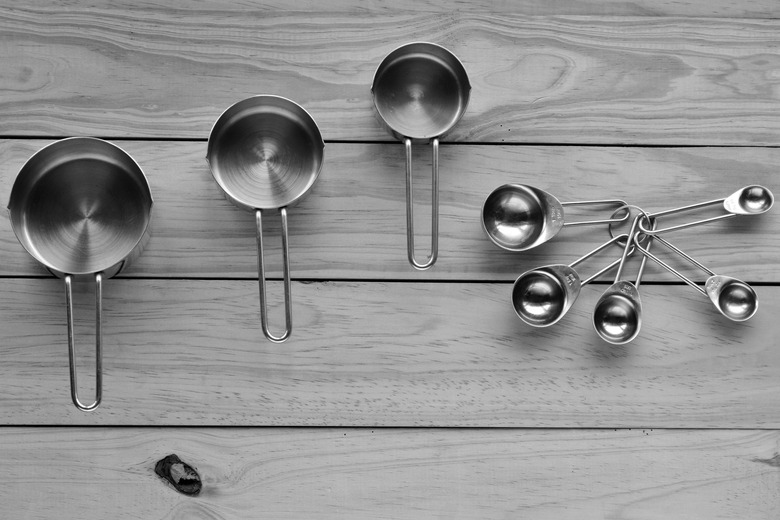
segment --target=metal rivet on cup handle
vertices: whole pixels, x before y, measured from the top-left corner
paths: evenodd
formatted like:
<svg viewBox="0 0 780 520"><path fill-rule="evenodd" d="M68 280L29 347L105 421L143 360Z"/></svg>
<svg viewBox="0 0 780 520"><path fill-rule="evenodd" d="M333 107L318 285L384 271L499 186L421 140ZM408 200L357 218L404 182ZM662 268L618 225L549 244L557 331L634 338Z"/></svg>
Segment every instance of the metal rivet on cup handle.
<svg viewBox="0 0 780 520"><path fill-rule="evenodd" d="M71 396L74 406L84 411L96 410L102 399L102 279L112 277L129 264L142 250L149 238L149 226L153 201L147 179L139 166L124 150L109 142L93 138L76 137L60 140L39 150L22 167L13 185L8 206L11 223L17 237L24 248L51 272L65 281ZM78 394L72 296L72 284L75 278L91 277L95 280L96 330L96 388L94 401L90 404L82 403Z"/></svg>
<svg viewBox="0 0 780 520"><path fill-rule="evenodd" d="M214 178L231 203L255 214L261 324L265 336L272 342L282 342L288 339L292 331L292 317L288 241L287 208L297 202L312 188L320 172L323 160L324 141L314 120L301 106L286 98L269 95L261 95L242 100L228 108L216 121L209 136L206 158ZM270 330L268 324L262 224L262 211L278 210L281 218L285 301L285 330L276 336Z"/></svg>
<svg viewBox="0 0 780 520"><path fill-rule="evenodd" d="M406 155L407 249L409 263L417 269L424 270L434 265L438 255L438 199L439 172L438 155L439 139L459 121L466 109L469 99L471 87L464 67L457 57L448 50L436 44L424 42L415 42L401 46L387 55L376 70L371 89L375 108L382 123L392 135L404 142ZM432 179L431 248L426 262L420 262L415 259L412 184L412 142L432 142Z"/></svg>

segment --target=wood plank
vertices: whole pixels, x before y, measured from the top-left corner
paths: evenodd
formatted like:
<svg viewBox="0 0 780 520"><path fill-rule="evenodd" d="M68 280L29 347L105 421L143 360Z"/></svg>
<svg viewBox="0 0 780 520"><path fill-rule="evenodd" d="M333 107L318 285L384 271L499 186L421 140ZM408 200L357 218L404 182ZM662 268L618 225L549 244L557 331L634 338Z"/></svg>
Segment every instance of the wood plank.
<svg viewBox="0 0 780 520"><path fill-rule="evenodd" d="M776 110L780 56L776 44L780 20L603 16L535 17L512 12L447 8L445 13L400 9L379 15L371 10L308 12L305 25L294 13L261 9L224 10L221 2L192 8L162 7L158 2L139 7L40 2L34 6L0 8L0 60L3 64L0 134L7 136L95 135L100 136L205 139L219 113L239 99L259 93L282 94L304 105L319 123L327 140L391 140L375 119L369 88L376 68L387 52L408 41L430 40L450 48L464 63L474 86L467 114L445 140L475 142L778 145L780 134L780 116Z"/></svg>
<svg viewBox="0 0 780 520"><path fill-rule="evenodd" d="M396 426L777 428L780 424L780 355L777 345L780 287L757 287L761 305L754 319L737 324L722 318L709 301L687 286L642 285L644 323L640 336L630 345L612 346L597 338L591 322L592 308L606 285L587 285L572 310L554 327L535 330L519 321L510 305L510 284L398 283L295 283L293 287L293 338L281 345L266 341L259 330L257 284L251 281L145 280L109 280L104 287L104 403L96 414L79 413L69 402L64 293L61 282L42 279L5 279L0 314L3 361L0 365L0 422L7 424ZM93 309L90 284L79 284L77 316L82 394L91 393ZM271 284L271 324L281 324L280 285Z"/></svg>
<svg viewBox="0 0 780 520"><path fill-rule="evenodd" d="M210 518L217 519L250 518L397 519L403 518L500 519L518 515L538 519L666 518L707 519L773 519L780 504L777 444L780 440L778 431L529 430L177 429L115 429L5 428L0 431L0 501L8 518L59 518ZM198 469L204 485L201 494L194 498L181 495L154 474L154 462L173 452Z"/></svg>
<svg viewBox="0 0 780 520"><path fill-rule="evenodd" d="M680 17L709 17L771 19L780 17L780 7L771 0L752 0L748 2L729 0L710 0L706 3L695 0L557 0L553 1L547 0L436 0L398 1L391 4L377 0L332 0L326 3L313 0L246 0L239 2L227 0L168 0L146 0L133 3L133 11L140 9L169 15L174 11L208 10L223 12L239 12L254 11L308 14L315 12L340 14L359 13L380 16L402 12L439 13L444 12L487 12L536 16L553 15ZM128 9L127 3L115 0L105 0L99 3L80 0L77 4L85 8ZM30 0L24 6L59 10L69 6L73 10L74 2Z"/></svg>
<svg viewBox="0 0 780 520"><path fill-rule="evenodd" d="M563 201L620 198L653 211L723 197L748 184L762 184L777 192L777 166L780 162L780 148L679 148L496 146L442 146L441 151L441 200L440 259L433 269L421 273L411 268L406 260L406 228L403 153L401 144L326 144L324 169L312 192L290 211L291 260L293 277L300 279L514 280L521 272L548 263L569 263L609 238L603 227L564 229L553 242L524 253L504 252L487 240L480 223L481 204L493 188L509 182L528 184L547 190ZM257 274L253 215L230 205L213 179L205 160L205 143L117 141L142 165L149 179L155 200L152 221L152 238L144 252L124 275L134 277L256 278ZM775 209L766 214L683 231L669 237L711 269L755 282L777 282L780 262L780 213ZM0 213L0 276L44 276L47 272L18 244L5 211ZM7 202L15 177L28 157L50 141L0 140L4 166L0 173L0 201ZM426 255L430 225L426 212L429 202L429 151L421 146L416 157L416 202L419 257ZM281 277L279 217L272 213L267 224L269 277ZM618 255L616 251L582 266L582 273L592 273ZM676 280L654 266L650 268L645 280ZM569 210L572 220L591 217L593 213ZM688 270L689 274L701 280L703 274Z"/></svg>

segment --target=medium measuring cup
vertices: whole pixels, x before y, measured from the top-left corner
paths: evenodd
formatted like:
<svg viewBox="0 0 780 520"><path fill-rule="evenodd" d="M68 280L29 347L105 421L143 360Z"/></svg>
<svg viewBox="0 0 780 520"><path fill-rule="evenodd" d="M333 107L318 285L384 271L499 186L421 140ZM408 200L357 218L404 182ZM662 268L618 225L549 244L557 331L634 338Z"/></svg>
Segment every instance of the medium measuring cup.
<svg viewBox="0 0 780 520"><path fill-rule="evenodd" d="M406 157L407 240L408 259L412 266L421 270L428 269L436 262L438 253L438 225L439 213L438 182L439 174L438 151L440 137L448 132L461 118L468 104L471 88L465 68L455 55L448 50L436 44L424 42L414 42L402 46L394 50L383 59L375 73L371 89L375 108L380 119L389 132L405 143ZM432 146L432 187L431 248L429 258L424 262L418 262L415 257L412 184L412 143L430 142Z"/></svg>
<svg viewBox="0 0 780 520"><path fill-rule="evenodd" d="M764 213L772 207L774 200L772 192L763 186L751 185L736 191L728 197L648 214L647 217L655 218L690 211L710 206L721 204L727 213L713 217L692 222L653 230L647 229L644 225L644 219L640 224L640 232L650 235L657 235L663 233L687 228L723 219L741 215L756 215Z"/></svg>
<svg viewBox="0 0 780 520"><path fill-rule="evenodd" d="M620 263L620 259L616 260L593 275L583 281L574 267L618 241L622 239L628 239L626 234L615 237L568 265L556 264L539 267L521 274L514 283L512 293L512 301L516 314L527 324L537 327L546 327L558 322L568 311L575 302L581 291L581 287L587 284L616 266Z"/></svg>
<svg viewBox="0 0 780 520"><path fill-rule="evenodd" d="M602 295L597 302L593 314L593 322L595 330L601 338L609 343L617 345L625 344L635 339L641 329L642 319L642 306L641 299L638 289L646 263L646 258L642 259L635 283L621 279L626 260L633 250L632 243L638 243L638 224L643 215L637 215L632 223L614 282Z"/></svg>
<svg viewBox="0 0 780 520"><path fill-rule="evenodd" d="M264 335L272 342L282 342L289 338L292 330L292 319L287 216L287 208L300 200L312 188L322 167L324 143L315 121L301 106L286 98L269 95L260 95L240 101L230 107L219 117L211 131L208 142L207 160L214 178L231 203L255 214L261 324ZM285 307L285 330L278 336L271 333L268 325L262 220L262 211L278 210L281 216Z"/></svg>
<svg viewBox="0 0 780 520"><path fill-rule="evenodd" d="M140 253L149 237L149 225L153 201L146 177L136 162L120 147L99 139L78 137L60 140L39 150L23 166L13 185L8 206L12 228L23 247L53 274L65 281L71 396L74 405L82 411L91 411L99 407L102 397L102 280L116 275ZM96 307L96 394L92 404L83 404L78 395L72 295L73 279L94 278Z"/></svg>
<svg viewBox="0 0 780 520"><path fill-rule="evenodd" d="M628 218L629 213L620 218L615 217L608 219L572 222L565 222L564 206L585 205L615 205L627 208L626 202L619 200L605 200L562 202L552 195L541 189L526 185L514 184L506 184L497 188L490 193L483 204L481 216L482 227L492 242L503 249L516 252L525 251L550 240L565 226L592 225L623 222Z"/></svg>
<svg viewBox="0 0 780 520"><path fill-rule="evenodd" d="M733 277L718 275L661 237L655 237L656 240L708 274L710 278L706 280L703 288L673 268L639 245L638 248L645 256L650 258L682 280L709 298L721 314L731 320L739 322L748 320L755 314L758 308L758 297L752 287L746 283Z"/></svg>

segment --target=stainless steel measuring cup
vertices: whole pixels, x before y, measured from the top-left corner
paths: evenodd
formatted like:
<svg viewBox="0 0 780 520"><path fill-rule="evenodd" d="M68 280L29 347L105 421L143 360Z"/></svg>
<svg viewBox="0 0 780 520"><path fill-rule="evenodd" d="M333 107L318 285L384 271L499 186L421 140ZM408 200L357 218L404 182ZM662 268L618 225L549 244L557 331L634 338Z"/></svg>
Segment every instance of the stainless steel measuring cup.
<svg viewBox="0 0 780 520"><path fill-rule="evenodd" d="M638 290L646 263L646 257L642 258L635 282L623 280L622 276L626 261L633 250L632 246L639 242L637 233L639 221L646 216L640 214L635 217L630 230L620 262L614 283L604 292L597 302L593 314L593 322L595 330L602 339L609 343L617 345L625 344L636 338L640 331L642 322L642 307L641 298Z"/></svg>
<svg viewBox="0 0 780 520"><path fill-rule="evenodd" d="M603 205L628 206L624 200L605 200L560 202L557 198L545 191L531 186L518 184L506 184L497 188L490 193L483 204L481 216L482 227L492 242L503 249L516 252L525 251L550 240L565 226L575 226L605 224L624 222L629 216L628 212L622 217L614 217L607 219L571 222L565 222L564 206Z"/></svg>
<svg viewBox="0 0 780 520"><path fill-rule="evenodd" d="M546 327L558 322L569 310L581 292L580 288L620 264L620 259L614 261L593 275L583 281L574 267L618 241L622 239L627 239L628 235L623 234L611 239L568 265L556 264L539 267L521 274L514 283L512 293L512 301L516 314L527 324L537 327Z"/></svg>
<svg viewBox="0 0 780 520"><path fill-rule="evenodd" d="M406 155L407 245L409 262L416 268L422 270L429 268L436 262L438 253L438 186L439 170L438 157L439 139L459 121L466 109L469 99L471 87L464 67L457 57L448 50L436 44L424 42L415 42L401 46L387 55L376 70L371 89L375 108L381 121L393 136L405 143ZM427 261L421 263L415 259L412 183L412 143L432 142L432 184L431 251Z"/></svg>
<svg viewBox="0 0 780 520"><path fill-rule="evenodd" d="M646 216L656 219L660 217L699 209L710 206L721 204L727 213L721 215L696 221L654 230L648 229L644 226L645 221L640 222L640 231L650 236L700 225L723 219L741 215L756 215L764 213L772 207L774 200L772 192L763 186L755 185L750 185L740 189L725 198L708 201L677 208L650 213Z"/></svg>
<svg viewBox="0 0 780 520"><path fill-rule="evenodd" d="M304 108L290 100L279 96L261 95L242 100L231 106L217 119L210 133L206 158L214 178L230 202L238 207L255 213L258 263L260 311L263 333L270 341L281 342L289 338L292 330L292 317L288 241L287 208L296 203L311 189L318 177L323 161L324 141L314 120ZM267 306L262 223L262 211L278 210L281 216L285 306L285 330L278 337L270 332L267 321Z"/></svg>
<svg viewBox="0 0 780 520"><path fill-rule="evenodd" d="M8 205L11 225L22 246L54 275L64 280L66 296L68 342L72 401L79 410L90 411L99 407L102 397L102 280L116 275L140 253L149 237L149 225L153 201L147 179L138 164L118 146L99 139L78 137L60 140L39 150L23 166L13 185ZM78 397L72 297L72 282L74 278L93 278L96 286L96 396L92 404L84 405Z"/></svg>
<svg viewBox="0 0 780 520"><path fill-rule="evenodd" d="M718 275L661 237L655 237L656 240L694 265L709 275L703 288L679 272L639 245L638 248L645 256L650 258L701 293L708 297L722 315L733 321L739 322L748 320L755 314L758 308L758 296L750 285L733 277Z"/></svg>

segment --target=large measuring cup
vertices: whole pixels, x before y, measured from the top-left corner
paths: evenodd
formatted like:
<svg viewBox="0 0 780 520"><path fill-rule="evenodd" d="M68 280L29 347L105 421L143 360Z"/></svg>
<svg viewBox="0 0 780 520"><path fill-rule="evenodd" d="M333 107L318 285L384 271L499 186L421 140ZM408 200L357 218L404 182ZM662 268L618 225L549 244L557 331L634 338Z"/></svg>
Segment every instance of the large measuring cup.
<svg viewBox="0 0 780 520"><path fill-rule="evenodd" d="M740 215L758 215L766 212L773 206L774 198L772 192L763 186L751 185L742 188L725 198L708 201L677 208L669 209L649 214L646 216L655 219L659 217L691 211L714 205L722 205L726 213L717 216L678 225L654 229L647 229L644 225L645 219L640 224L640 231L648 235L656 235L672 231L684 229Z"/></svg>
<svg viewBox="0 0 780 520"><path fill-rule="evenodd" d="M443 47L428 42L415 42L401 46L387 55L376 70L371 89L375 108L381 121L393 136L404 142L406 153L407 241L408 259L412 266L421 270L428 269L436 262L438 253L438 237L439 201L438 190L439 168L438 157L439 139L451 129L461 118L468 104L471 88L465 68L455 55ZM412 181L412 143L430 142L432 146L432 189L431 246L430 254L425 262L420 262L415 259Z"/></svg>
<svg viewBox="0 0 780 520"><path fill-rule="evenodd" d="M620 263L620 259L614 261L583 281L574 267L618 241L622 239L627 239L628 235L623 234L615 237L568 265L556 264L539 267L521 274L514 283L512 293L512 302L516 313L526 324L537 327L546 327L558 322L568 311L574 303L579 295L582 287L613 268Z"/></svg>
<svg viewBox="0 0 780 520"><path fill-rule="evenodd" d="M605 341L612 344L619 345L628 343L637 337L640 331L642 322L642 304L640 295L638 290L646 263L646 257L642 258L635 282L623 280L622 276L627 259L633 250L632 246L639 243L637 228L640 221L645 215L637 215L632 223L614 282L602 295L597 302L592 316L594 328L599 336Z"/></svg>
<svg viewBox="0 0 780 520"><path fill-rule="evenodd" d="M292 330L292 317L288 241L287 208L296 203L311 189L318 177L323 161L324 142L315 121L301 106L286 98L269 95L260 95L240 101L230 107L217 119L210 133L206 158L214 178L231 203L255 214L261 326L265 337L274 342L282 342L289 338ZM285 308L285 330L279 335L272 334L268 325L262 218L262 211L280 212L282 231L283 265Z"/></svg>
<svg viewBox="0 0 780 520"><path fill-rule="evenodd" d="M704 295L708 297L721 314L730 320L739 322L748 320L755 314L758 308L758 299L757 295L751 286L744 282L732 277L716 274L693 258L661 237L655 237L656 240L694 265L709 275L703 288L679 272L639 245L638 248L645 256L650 258Z"/></svg>
<svg viewBox="0 0 780 520"><path fill-rule="evenodd" d="M52 273L65 281L71 396L74 405L82 411L92 411L98 407L102 398L102 280L114 276L127 266L142 250L149 237L149 225L153 201L146 177L136 162L118 146L99 139L78 137L60 140L39 150L23 166L13 185L8 206L12 228L23 247ZM78 395L72 295L73 279L94 279L96 306L96 396L91 404L83 404Z"/></svg>
<svg viewBox="0 0 780 520"><path fill-rule="evenodd" d="M516 252L528 250L552 239L565 226L578 226L619 223L628 219L629 211L622 217L614 217L607 219L565 222L564 206L605 205L614 205L622 208L628 206L624 200L604 200L561 202L548 192L531 186L518 184L505 184L492 191L483 203L481 219L483 229L492 242L503 249Z"/></svg>

